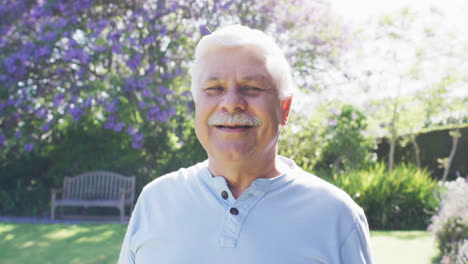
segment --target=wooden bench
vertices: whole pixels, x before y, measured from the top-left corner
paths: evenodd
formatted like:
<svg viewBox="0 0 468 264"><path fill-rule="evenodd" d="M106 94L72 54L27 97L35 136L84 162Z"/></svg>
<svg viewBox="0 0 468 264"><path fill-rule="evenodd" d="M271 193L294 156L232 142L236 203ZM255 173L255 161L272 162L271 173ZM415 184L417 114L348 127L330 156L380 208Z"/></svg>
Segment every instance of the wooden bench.
<svg viewBox="0 0 468 264"><path fill-rule="evenodd" d="M120 213L120 221L123 222L125 214L125 206L130 205L130 215L133 209L135 194L135 176L127 177L112 172L98 171L81 174L77 176L71 177L66 176L64 179L63 188L57 189L52 189L51 202L51 220L55 220L55 209L59 206L64 206L99 207L115 207L119 209ZM57 198L60 193L61 198Z"/></svg>

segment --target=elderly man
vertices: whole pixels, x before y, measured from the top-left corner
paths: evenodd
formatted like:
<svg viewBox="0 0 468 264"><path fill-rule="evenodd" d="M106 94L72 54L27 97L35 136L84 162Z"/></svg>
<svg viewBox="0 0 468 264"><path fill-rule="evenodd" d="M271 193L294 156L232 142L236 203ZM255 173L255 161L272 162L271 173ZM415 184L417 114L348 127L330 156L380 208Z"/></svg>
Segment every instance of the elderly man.
<svg viewBox="0 0 468 264"><path fill-rule="evenodd" d="M373 263L370 251L368 225L362 209L344 192L316 177L302 170L290 159L277 155L277 143L281 128L287 121L291 105L293 82L289 66L282 52L272 39L260 31L236 25L220 29L202 39L197 47L191 71L192 82L191 87L196 109L195 128L197 136L208 155L208 160L158 178L146 186L141 193L130 221L120 254L119 263L195 263L199 264L214 263L282 263Z"/></svg>

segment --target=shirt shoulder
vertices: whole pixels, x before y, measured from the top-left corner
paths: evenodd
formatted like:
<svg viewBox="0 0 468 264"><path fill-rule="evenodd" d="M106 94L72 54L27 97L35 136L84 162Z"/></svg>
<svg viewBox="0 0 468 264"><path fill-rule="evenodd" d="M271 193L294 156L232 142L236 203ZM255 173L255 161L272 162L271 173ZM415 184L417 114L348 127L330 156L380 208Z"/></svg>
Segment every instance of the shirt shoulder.
<svg viewBox="0 0 468 264"><path fill-rule="evenodd" d="M334 185L310 173L306 172L299 168L297 168L293 170L294 172L294 178L292 182L292 187L306 199L309 199L315 203L321 204L322 206L335 209L334 211L344 216L345 215L351 218L356 219L360 218L364 213L362 209L346 192Z"/></svg>
<svg viewBox="0 0 468 264"><path fill-rule="evenodd" d="M158 193L175 192L199 181L201 174L206 173L207 167L207 163L208 162L204 161L191 166L186 168L181 168L178 170L161 176L153 180L143 187L141 195L145 196Z"/></svg>

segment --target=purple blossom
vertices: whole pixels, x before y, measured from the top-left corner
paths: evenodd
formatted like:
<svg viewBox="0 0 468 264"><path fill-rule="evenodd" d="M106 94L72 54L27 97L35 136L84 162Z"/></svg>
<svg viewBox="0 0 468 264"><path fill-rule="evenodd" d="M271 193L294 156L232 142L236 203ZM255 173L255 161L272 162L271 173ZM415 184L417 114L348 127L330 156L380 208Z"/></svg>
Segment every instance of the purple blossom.
<svg viewBox="0 0 468 264"><path fill-rule="evenodd" d="M143 146L143 141L142 143L143 138L143 134L141 133L137 133L133 135L132 140L132 147L136 149L141 149Z"/></svg>
<svg viewBox="0 0 468 264"><path fill-rule="evenodd" d="M200 25L199 28L201 35L204 36L208 35L212 33L211 30L210 31L206 25Z"/></svg>
<svg viewBox="0 0 468 264"><path fill-rule="evenodd" d="M171 116L173 116L177 114L177 113L174 107L170 106L172 107L169 107L168 111L168 115Z"/></svg>
<svg viewBox="0 0 468 264"><path fill-rule="evenodd" d="M120 38L121 34L122 36L123 31L119 30L108 34L108 40L114 42L118 42Z"/></svg>
<svg viewBox="0 0 468 264"><path fill-rule="evenodd" d="M90 62L92 58L91 57L91 56L82 49L80 48L71 48L73 49L68 49L65 55L64 59L68 61L71 61L72 59L76 59L80 61L81 63L86 64Z"/></svg>
<svg viewBox="0 0 468 264"><path fill-rule="evenodd" d="M0 103L0 112L3 111L4 108L6 108L7 104L5 103Z"/></svg>
<svg viewBox="0 0 468 264"><path fill-rule="evenodd" d="M35 50L34 55L35 58L38 59L45 57L46 57L51 54L51 47L49 46L42 46Z"/></svg>
<svg viewBox="0 0 468 264"><path fill-rule="evenodd" d="M7 68L8 73L12 74L16 72L18 68L17 64L16 63L17 58L14 56L9 56L4 59L4 62Z"/></svg>
<svg viewBox="0 0 468 264"><path fill-rule="evenodd" d="M0 136L0 145L4 147L7 147L8 146L8 142L5 137L3 133L1 133Z"/></svg>
<svg viewBox="0 0 468 264"><path fill-rule="evenodd" d="M337 124L337 119L332 119L334 120L329 120L328 122L328 126L335 127Z"/></svg>
<svg viewBox="0 0 468 264"><path fill-rule="evenodd" d="M14 138L20 139L22 135L22 132L18 130L19 131L16 131L14 135L16 137Z"/></svg>
<svg viewBox="0 0 468 264"><path fill-rule="evenodd" d="M171 90L164 86L160 86L159 89L159 91L163 94L172 94L173 92Z"/></svg>
<svg viewBox="0 0 468 264"><path fill-rule="evenodd" d="M139 79L137 83L137 87L140 88L146 88L151 81L152 80L148 77L144 77L144 78Z"/></svg>
<svg viewBox="0 0 468 264"><path fill-rule="evenodd" d="M160 35L165 36L167 35L167 30L166 26L162 25L160 29Z"/></svg>
<svg viewBox="0 0 468 264"><path fill-rule="evenodd" d="M132 45L137 45L138 43L137 44L137 39L132 37L130 37L129 39L128 37L128 42Z"/></svg>
<svg viewBox="0 0 468 264"><path fill-rule="evenodd" d="M112 52L117 54L121 54L122 53L121 49L121 45L117 43L118 44L114 44L112 47Z"/></svg>
<svg viewBox="0 0 468 264"><path fill-rule="evenodd" d="M109 121L105 123L104 126L105 129L113 129L115 124L112 122Z"/></svg>
<svg viewBox="0 0 468 264"><path fill-rule="evenodd" d="M150 64L149 68L147 69L146 74L149 75L153 74L153 73L155 70L155 64Z"/></svg>
<svg viewBox="0 0 468 264"><path fill-rule="evenodd" d="M143 147L143 143L140 141L132 141L132 147L135 149L141 149Z"/></svg>
<svg viewBox="0 0 468 264"><path fill-rule="evenodd" d="M184 74L184 70L180 67L177 67L176 72L176 76L180 76Z"/></svg>
<svg viewBox="0 0 468 264"><path fill-rule="evenodd" d="M178 10L179 6L179 5L175 0L173 3L172 1L169 7L169 10L172 12L174 12Z"/></svg>
<svg viewBox="0 0 468 264"><path fill-rule="evenodd" d="M52 122L53 121L46 123L42 125L42 131L45 132L49 130Z"/></svg>
<svg viewBox="0 0 468 264"><path fill-rule="evenodd" d="M115 132L120 132L125 125L123 122L118 122L120 123L115 124L114 129Z"/></svg>
<svg viewBox="0 0 468 264"><path fill-rule="evenodd" d="M118 115L112 115L108 117L108 121L104 124L104 128L107 129L115 129L116 124L115 123L118 117L116 116Z"/></svg>
<svg viewBox="0 0 468 264"><path fill-rule="evenodd" d="M40 39L41 41L46 42L54 41L56 38L58 34L56 31L48 31L48 32L41 36Z"/></svg>
<svg viewBox="0 0 468 264"><path fill-rule="evenodd" d="M118 116L116 115L111 115L108 117L108 121L114 123L115 123L116 119L117 121Z"/></svg>
<svg viewBox="0 0 468 264"><path fill-rule="evenodd" d="M140 67L142 59L142 55L139 53L135 53L130 60L127 61L127 66L133 71L135 71Z"/></svg>
<svg viewBox="0 0 468 264"><path fill-rule="evenodd" d="M80 67L80 68L77 73L77 75L81 78L85 75L87 68L84 66Z"/></svg>
<svg viewBox="0 0 468 264"><path fill-rule="evenodd" d="M45 108L44 107L40 107L40 108L36 110L35 115L38 117L43 119L47 117L47 112Z"/></svg>
<svg viewBox="0 0 468 264"><path fill-rule="evenodd" d="M30 152L32 151L34 147L34 143L28 143L24 145L24 149L26 152Z"/></svg>
<svg viewBox="0 0 468 264"><path fill-rule="evenodd" d="M147 114L148 120L153 121L157 119L158 119L160 110L157 106L152 106L148 109Z"/></svg>
<svg viewBox="0 0 468 264"><path fill-rule="evenodd" d="M192 95L190 91L185 91L181 93L182 96L187 97L191 97Z"/></svg>
<svg viewBox="0 0 468 264"><path fill-rule="evenodd" d="M132 136L136 134L137 132L137 130L136 129L132 127L128 127L126 130L127 134L130 136Z"/></svg>
<svg viewBox="0 0 468 264"><path fill-rule="evenodd" d="M166 122L169 116L169 113L166 111L162 111L157 115L157 119L161 122L164 122L162 123Z"/></svg>
<svg viewBox="0 0 468 264"><path fill-rule="evenodd" d="M88 108L90 105L93 99L93 96L89 96L85 101L83 104L84 109L85 108Z"/></svg>
<svg viewBox="0 0 468 264"><path fill-rule="evenodd" d="M147 88L144 88L142 92L142 96L145 98L146 97L151 97L153 95L151 89Z"/></svg>
<svg viewBox="0 0 468 264"><path fill-rule="evenodd" d="M109 25L109 21L105 20L106 19L102 19L97 22L91 21L93 22L88 23L88 28L95 31L94 35L96 36L100 34L104 28L105 28Z"/></svg>
<svg viewBox="0 0 468 264"><path fill-rule="evenodd" d="M55 97L54 102L54 106L57 107L61 105L63 103L65 96L64 94L59 94Z"/></svg>
<svg viewBox="0 0 468 264"><path fill-rule="evenodd" d="M57 29L61 29L65 27L67 25L68 21L64 18L61 17L57 19L53 25L53 27Z"/></svg>
<svg viewBox="0 0 468 264"><path fill-rule="evenodd" d="M143 42L145 45L149 44L154 43L156 39L155 40L155 36L151 35L146 36L143 40Z"/></svg>
<svg viewBox="0 0 468 264"><path fill-rule="evenodd" d="M97 102L99 105L104 105L106 102L107 101L103 98L99 98L98 97Z"/></svg>
<svg viewBox="0 0 468 264"><path fill-rule="evenodd" d="M83 113L82 109L75 105L69 105L67 113L71 115L72 115L73 119L74 123L75 122L79 121L80 117L84 114Z"/></svg>
<svg viewBox="0 0 468 264"><path fill-rule="evenodd" d="M117 105L119 101L117 100L119 99L114 99L112 102L108 103L106 107L105 106L105 111L112 113L116 112L118 109Z"/></svg>
<svg viewBox="0 0 468 264"><path fill-rule="evenodd" d="M62 75L65 73L65 69L61 68L63 67L58 67L55 71L57 75L61 76Z"/></svg>
<svg viewBox="0 0 468 264"><path fill-rule="evenodd" d="M92 3L92 0L80 0L82 1L77 1L73 2L72 9L73 10L79 11L83 11L87 10L91 7Z"/></svg>
<svg viewBox="0 0 468 264"><path fill-rule="evenodd" d="M136 90L137 84L134 78L131 77L127 79L125 84L124 89L125 91L130 92Z"/></svg>
<svg viewBox="0 0 468 264"><path fill-rule="evenodd" d="M94 49L98 52L104 52L106 50L106 46L96 46Z"/></svg>
<svg viewBox="0 0 468 264"><path fill-rule="evenodd" d="M147 104L143 101L139 101L139 103L138 104L140 109L145 109Z"/></svg>
<svg viewBox="0 0 468 264"><path fill-rule="evenodd" d="M75 47L79 46L79 45L75 39L71 38L69 38L68 41L68 45L71 47Z"/></svg>

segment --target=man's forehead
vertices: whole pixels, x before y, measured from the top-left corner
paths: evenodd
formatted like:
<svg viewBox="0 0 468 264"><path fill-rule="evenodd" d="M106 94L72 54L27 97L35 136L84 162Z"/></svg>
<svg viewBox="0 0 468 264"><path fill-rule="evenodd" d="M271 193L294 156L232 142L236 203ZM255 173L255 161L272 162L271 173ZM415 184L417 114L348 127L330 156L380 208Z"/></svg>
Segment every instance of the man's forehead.
<svg viewBox="0 0 468 264"><path fill-rule="evenodd" d="M235 76L237 80L246 81L258 81L262 82L269 81L269 76L263 73L259 73L245 72L246 73L238 72L240 73L235 73ZM228 78L229 78L229 73L223 72L215 72L213 73L209 73L205 79L205 81L209 82L210 81L216 82L218 81L222 81Z"/></svg>

